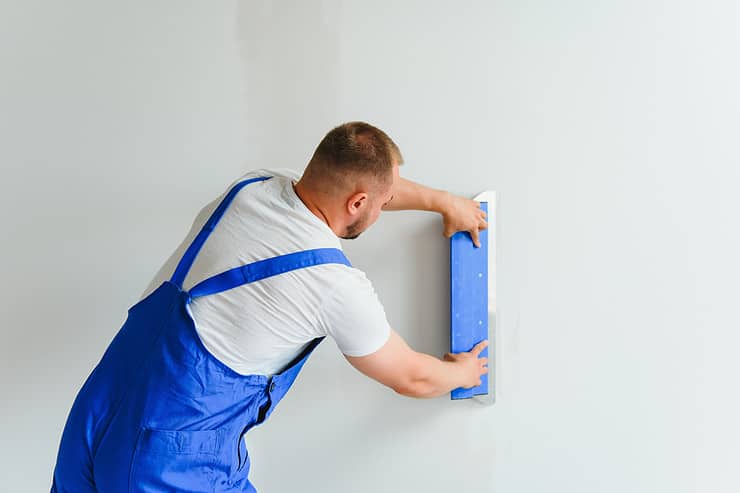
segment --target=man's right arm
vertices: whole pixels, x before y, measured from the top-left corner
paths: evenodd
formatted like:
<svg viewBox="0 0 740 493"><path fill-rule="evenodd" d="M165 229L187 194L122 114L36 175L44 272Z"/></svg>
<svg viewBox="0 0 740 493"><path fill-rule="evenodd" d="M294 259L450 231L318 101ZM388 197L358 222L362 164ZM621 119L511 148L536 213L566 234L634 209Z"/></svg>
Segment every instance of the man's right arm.
<svg viewBox="0 0 740 493"><path fill-rule="evenodd" d="M488 341L483 341L474 347L470 352L453 354L448 353L443 360L415 351L391 328L389 340L376 352L365 356L355 357L345 355L346 359L360 372L392 389L401 395L419 398L430 398L440 396L460 387L470 388L481 384L481 376L488 373L487 358L479 358L480 354L487 345Z"/></svg>

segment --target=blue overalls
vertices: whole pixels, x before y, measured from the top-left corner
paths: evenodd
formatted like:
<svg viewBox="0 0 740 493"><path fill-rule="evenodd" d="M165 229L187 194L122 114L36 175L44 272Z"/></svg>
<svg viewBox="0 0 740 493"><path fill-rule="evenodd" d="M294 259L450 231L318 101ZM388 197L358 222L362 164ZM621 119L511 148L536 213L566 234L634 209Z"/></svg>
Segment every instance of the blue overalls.
<svg viewBox="0 0 740 493"><path fill-rule="evenodd" d="M339 249L321 249L302 251L263 260L229 270L198 283L188 291L182 290L182 284L197 254L235 196L245 185L270 178L263 177L238 182L224 198L182 257L170 281L166 281L148 296L129 309L128 318L77 395L63 432L51 489L52 493L125 492L256 492L248 477L250 462L242 435L268 418L293 383L308 357L323 338L314 339L283 371L273 376L238 374L214 357L202 344L187 308L192 299L220 292L290 271L328 263L351 265Z"/></svg>

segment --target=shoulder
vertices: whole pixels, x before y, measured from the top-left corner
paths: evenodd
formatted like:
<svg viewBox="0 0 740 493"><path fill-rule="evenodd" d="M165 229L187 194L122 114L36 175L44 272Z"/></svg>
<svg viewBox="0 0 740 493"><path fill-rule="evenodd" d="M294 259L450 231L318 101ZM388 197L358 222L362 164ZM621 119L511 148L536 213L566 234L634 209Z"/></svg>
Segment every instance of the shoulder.
<svg viewBox="0 0 740 493"><path fill-rule="evenodd" d="M325 272L330 275L331 285L331 291L326 293L327 303L324 305L351 305L362 306L368 304L374 304L379 302L377 293L371 281L362 270L353 267L337 264L330 266Z"/></svg>
<svg viewBox="0 0 740 493"><path fill-rule="evenodd" d="M383 305L365 273L358 269L341 266L343 269L336 269L336 275L332 284L332 288L324 297L319 315L322 328L334 339L342 353L349 356L364 356L377 351L388 339L390 328Z"/></svg>
<svg viewBox="0 0 740 493"><path fill-rule="evenodd" d="M287 168L262 168L250 171L244 174L235 181L238 182L248 179L259 177L273 177L285 180L296 180L300 179L301 175L298 171Z"/></svg>

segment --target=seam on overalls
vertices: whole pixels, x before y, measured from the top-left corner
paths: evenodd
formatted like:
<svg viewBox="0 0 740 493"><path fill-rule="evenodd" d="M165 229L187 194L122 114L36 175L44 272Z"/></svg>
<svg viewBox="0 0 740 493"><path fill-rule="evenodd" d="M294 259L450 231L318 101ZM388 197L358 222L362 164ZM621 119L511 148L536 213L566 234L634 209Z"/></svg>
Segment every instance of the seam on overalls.
<svg viewBox="0 0 740 493"><path fill-rule="evenodd" d="M178 293L174 298L166 312L167 314L155 330L159 330L159 334L150 348L149 352L135 371L134 381L139 383L141 379L141 371L143 366L149 361L156 346L163 334L163 327L171 318L173 310L177 303ZM113 410L110 414L103 434L95 445L95 449L92 456L93 466L100 446L104 441L110 430L110 425L115 419L119 413L122 405L126 398L135 386L133 385L127 385L123 393L114 406L110 406ZM94 429L97 429L100 424L103 420L102 416L95 424Z"/></svg>

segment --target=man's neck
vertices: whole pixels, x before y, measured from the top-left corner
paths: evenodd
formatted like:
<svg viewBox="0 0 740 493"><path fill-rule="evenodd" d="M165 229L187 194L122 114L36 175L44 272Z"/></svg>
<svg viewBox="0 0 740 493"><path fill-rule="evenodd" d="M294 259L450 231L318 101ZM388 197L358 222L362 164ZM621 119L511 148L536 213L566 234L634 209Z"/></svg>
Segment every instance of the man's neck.
<svg viewBox="0 0 740 493"><path fill-rule="evenodd" d="M338 236L338 232L333 228L325 207L322 207L315 198L299 180L297 183L292 183L293 189L298 197L306 207L306 208L323 222Z"/></svg>

